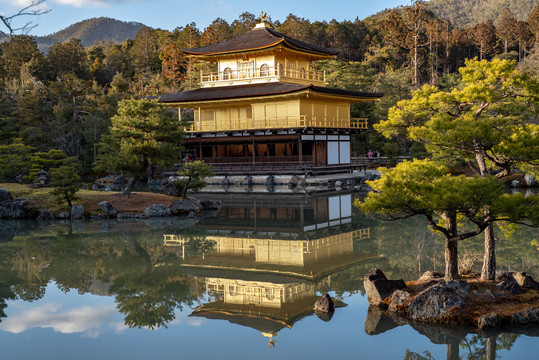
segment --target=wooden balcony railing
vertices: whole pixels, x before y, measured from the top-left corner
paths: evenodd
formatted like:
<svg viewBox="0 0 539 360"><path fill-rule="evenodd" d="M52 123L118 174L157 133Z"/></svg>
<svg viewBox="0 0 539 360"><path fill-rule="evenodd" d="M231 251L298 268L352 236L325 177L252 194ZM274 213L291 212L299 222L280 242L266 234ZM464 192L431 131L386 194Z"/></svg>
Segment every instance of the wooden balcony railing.
<svg viewBox="0 0 539 360"><path fill-rule="evenodd" d="M363 118L332 118L310 117L304 115L300 116L273 118L265 118L261 119L253 118L227 119L222 119L201 121L196 120L188 125L185 130L189 133L198 132L233 131L264 130L273 130L297 128L330 128L353 129L367 129L367 119Z"/></svg>
<svg viewBox="0 0 539 360"><path fill-rule="evenodd" d="M202 84L206 83L225 82L236 80L263 79L269 79L274 77L281 78L299 79L325 83L326 79L325 71L321 72L310 70L282 67L265 67L267 68L262 68L243 70L232 70L219 72L205 73L200 72L200 79Z"/></svg>

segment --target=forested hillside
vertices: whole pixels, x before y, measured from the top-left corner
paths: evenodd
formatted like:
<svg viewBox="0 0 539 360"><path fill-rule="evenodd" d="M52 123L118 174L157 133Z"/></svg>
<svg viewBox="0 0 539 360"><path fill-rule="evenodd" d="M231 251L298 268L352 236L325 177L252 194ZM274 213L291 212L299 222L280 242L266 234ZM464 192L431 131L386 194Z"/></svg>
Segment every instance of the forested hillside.
<svg viewBox="0 0 539 360"><path fill-rule="evenodd" d="M535 0L431 0L427 2L429 8L438 18L450 20L455 26L465 28L488 20L492 20L496 23L501 13L504 8L509 8L512 12L517 20L526 20L532 8L538 2Z"/></svg>
<svg viewBox="0 0 539 360"><path fill-rule="evenodd" d="M43 52L47 52L51 45L58 42L65 42L73 38L81 40L83 46L91 46L98 41L120 43L127 39L134 39L136 35L144 25L140 23L132 22L125 22L109 18L101 17L86 20L76 23L64 29L53 34L42 37L37 37L36 39L39 49Z"/></svg>
<svg viewBox="0 0 539 360"><path fill-rule="evenodd" d="M231 23L219 18L204 29L198 29L194 23L179 27L171 31L142 27L132 40L84 46L94 41L89 37L52 44L47 54L40 53L35 38L28 36L16 36L0 45L0 180L14 180L15 174L27 175L30 169L21 165L19 170L8 173L2 156L17 147L26 157L37 151L46 152L54 148L76 158L86 172L91 172L99 150L101 135L109 133L112 116L116 113L118 101L129 98L148 97L197 87L201 71L214 70L212 64L198 63L184 56L180 49L202 46L222 41L251 30L258 20L253 14L245 13ZM291 14L282 22L273 22L275 30L312 44L343 50L337 59L320 62L316 66L328 74L328 86L386 93L379 102L354 106L352 117L368 117L370 126L387 117L388 109L399 101L410 97L411 91L427 84L448 88L457 82L459 69L468 58L490 59L497 58L512 59L519 64L519 69L537 77L539 73L539 4L522 20L518 20L509 8L503 9L498 23L487 21L463 29L432 15L423 1L417 0L411 7L389 10L364 20L316 22ZM420 151L404 140L386 141L371 129L368 139L372 147L381 150L383 155L405 154ZM71 31L84 37L87 29L99 23L111 24L110 19L92 19L85 25ZM357 137L355 151L364 152L366 137ZM55 34L60 41L67 37L67 31ZM127 28L133 29L141 24L130 24ZM112 34L111 28L102 30Z"/></svg>

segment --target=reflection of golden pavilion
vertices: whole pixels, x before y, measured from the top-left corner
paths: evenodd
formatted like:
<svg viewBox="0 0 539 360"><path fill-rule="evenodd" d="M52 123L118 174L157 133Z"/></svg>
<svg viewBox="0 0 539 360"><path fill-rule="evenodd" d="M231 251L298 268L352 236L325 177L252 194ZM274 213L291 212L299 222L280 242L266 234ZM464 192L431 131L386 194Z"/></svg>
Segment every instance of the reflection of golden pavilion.
<svg viewBox="0 0 539 360"><path fill-rule="evenodd" d="M352 222L352 197L350 193L332 193L331 196L320 194L312 196L224 196L217 198L224 203L216 218L203 219L202 225L208 230L204 240L215 244L203 257L191 255L186 251L192 239L178 235L164 235L164 245L179 252L183 258L182 265L186 273L204 279L207 293L213 300L196 308L191 315L213 319L219 319L256 329L269 339L269 346L275 346L273 338L283 328L290 327L300 319L313 313L313 306L318 298L317 289L330 287L331 275L346 268L377 257L367 254L362 254L356 246L358 241L370 237L370 230Z"/></svg>
<svg viewBox="0 0 539 360"><path fill-rule="evenodd" d="M369 237L369 228L353 231L312 240L288 240L209 236L205 239L215 241L215 247L203 257L184 257L183 265L189 274L205 278L206 293L214 297L214 301L199 306L191 315L211 319L220 319L258 330L269 339L269 346L275 346L274 338L280 330L286 327L291 328L295 322L313 313L313 306L318 297L316 287L322 285L329 285L330 275L342 269L374 257L354 252L354 241ZM183 254L189 240L175 235L165 235L164 244L171 247L181 247Z"/></svg>
<svg viewBox="0 0 539 360"><path fill-rule="evenodd" d="M181 249L184 260L183 266L210 268L217 268L235 270L273 272L287 274L309 278L319 277L355 263L372 257L354 252L354 241L369 238L369 227L340 234L327 236L312 240L291 240L265 239L242 237L207 236L206 240L215 242L215 247L202 258L185 256L185 247L190 239L175 235L164 235L164 245L171 247L177 246Z"/></svg>
<svg viewBox="0 0 539 360"><path fill-rule="evenodd" d="M206 287L207 293L215 294L219 294L224 302L228 304L237 304L263 307L280 308L286 303L291 303L307 296L314 296L314 284L305 282L283 283L277 283L265 281L249 281L238 279L212 278L206 278Z"/></svg>
<svg viewBox="0 0 539 360"><path fill-rule="evenodd" d="M252 196L223 195L217 198L224 204L216 217L204 219L202 224L207 230L206 240L211 241L215 244L211 251L204 254L203 258L185 255L186 242L190 239L177 235L164 235L164 245L181 247L181 254L184 259L183 266L188 267L215 268L233 270L267 272L292 275L310 279L318 278L371 257L354 251L354 242L370 236L369 228L362 228L352 222L352 194L343 192L339 193L333 192L329 195L319 194L312 196L281 196L277 195Z"/></svg>
<svg viewBox="0 0 539 360"><path fill-rule="evenodd" d="M256 281L256 280L219 277L207 277L206 282L207 293L215 297L214 301L199 306L190 316L226 320L233 323L255 329L269 339L269 346L275 346L274 338L280 330L286 327L291 328L295 322L308 315L312 314L313 305L317 298L315 294L315 284L299 280L293 281L285 277Z"/></svg>
<svg viewBox="0 0 539 360"><path fill-rule="evenodd" d="M300 195L288 194L284 195L278 194L270 196L263 194L249 194L249 196L234 194L229 194L218 196L214 194L202 194L196 195L202 200L220 200L223 204L216 218L202 218L202 224L212 234L229 236L235 234L246 235L250 237L264 237L286 239L311 239L327 235L331 229L339 228L335 232L353 229L352 216L352 194L344 192L340 193L332 192L330 197L326 194Z"/></svg>

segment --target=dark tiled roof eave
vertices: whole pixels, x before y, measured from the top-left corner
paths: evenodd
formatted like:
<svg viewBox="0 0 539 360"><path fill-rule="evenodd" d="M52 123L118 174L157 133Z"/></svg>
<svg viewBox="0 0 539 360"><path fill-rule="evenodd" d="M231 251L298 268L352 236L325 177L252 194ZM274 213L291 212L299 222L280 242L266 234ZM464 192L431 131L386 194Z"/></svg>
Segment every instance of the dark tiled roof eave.
<svg viewBox="0 0 539 360"><path fill-rule="evenodd" d="M185 53L193 55L213 55L240 52L263 49L275 46L280 43L284 43L294 49L307 52L329 56L337 55L340 51L335 49L325 48L303 42L279 33L269 28L262 28L260 29L255 29L249 32L223 42L202 47L187 49L182 49Z"/></svg>
<svg viewBox="0 0 539 360"><path fill-rule="evenodd" d="M219 100L247 97L253 97L269 95L276 95L284 93L288 93L302 90L309 87L307 85L303 85L284 83L266 83L262 84L237 85L203 88L177 93L162 95L158 101L162 103L189 102Z"/></svg>
<svg viewBox="0 0 539 360"><path fill-rule="evenodd" d="M278 82L273 83L254 84L244 85L237 85L203 88L182 92L162 95L158 101L162 103L184 103L233 99L267 96L293 93L306 90L310 90L316 93L362 99L375 99L384 96L380 93L371 93L346 90L322 87L311 85L306 85Z"/></svg>
<svg viewBox="0 0 539 360"><path fill-rule="evenodd" d="M312 90L319 93L331 94L341 96L359 97L364 98L380 98L385 95L382 93L377 93L361 92L357 91L334 88L323 87L311 85Z"/></svg>

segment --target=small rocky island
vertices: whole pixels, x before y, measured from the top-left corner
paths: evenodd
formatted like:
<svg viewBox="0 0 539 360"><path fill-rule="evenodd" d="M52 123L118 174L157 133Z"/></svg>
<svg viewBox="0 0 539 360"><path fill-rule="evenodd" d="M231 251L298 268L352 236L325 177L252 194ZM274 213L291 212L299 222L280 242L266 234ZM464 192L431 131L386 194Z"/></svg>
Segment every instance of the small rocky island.
<svg viewBox="0 0 539 360"><path fill-rule="evenodd" d="M539 282L535 281L530 274L519 272L497 271L496 281L481 282L477 276L464 277L458 281L445 281L442 274L430 271L423 274L417 281L389 280L380 269L372 268L364 278L364 286L370 306L382 309L392 318L405 318L411 321L470 326L481 329L479 330L519 326L539 326Z"/></svg>

